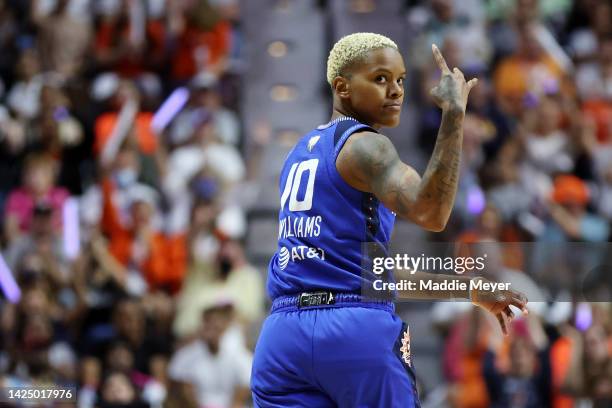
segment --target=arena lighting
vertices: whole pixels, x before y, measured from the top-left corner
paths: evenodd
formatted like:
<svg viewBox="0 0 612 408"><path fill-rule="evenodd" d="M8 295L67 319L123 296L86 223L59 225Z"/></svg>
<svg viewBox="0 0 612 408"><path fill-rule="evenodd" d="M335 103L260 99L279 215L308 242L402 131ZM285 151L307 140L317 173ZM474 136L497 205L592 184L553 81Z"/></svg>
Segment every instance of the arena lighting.
<svg viewBox="0 0 612 408"><path fill-rule="evenodd" d="M287 53L288 48L286 43L282 41L279 40L271 42L268 47L268 51L269 55L275 58L279 58L284 57Z"/></svg>
<svg viewBox="0 0 612 408"><path fill-rule="evenodd" d="M270 95L271 99L277 102L287 102L296 99L297 95L297 91L295 87L291 85L274 85L270 91Z"/></svg>
<svg viewBox="0 0 612 408"><path fill-rule="evenodd" d="M371 0L353 0L350 4L350 10L355 13L362 14L367 14L372 12L376 10L376 5L375 1Z"/></svg>
<svg viewBox="0 0 612 408"><path fill-rule="evenodd" d="M275 7L276 11L281 12L289 12L291 8L291 5L289 0L280 0L276 3Z"/></svg>
<svg viewBox="0 0 612 408"><path fill-rule="evenodd" d="M80 251L80 240L79 217L79 201L75 198L68 198L63 206L63 245L64 253L67 259L72 260L76 259Z"/></svg>
<svg viewBox="0 0 612 408"><path fill-rule="evenodd" d="M580 302L576 307L576 313L575 322L576 328L581 331L585 331L591 326L592 322L592 314L591 309L589 304L584 302Z"/></svg>
<svg viewBox="0 0 612 408"><path fill-rule="evenodd" d="M277 139L280 144L288 147L292 147L296 143L299 138L301 134L297 130L289 129L278 131L277 135Z"/></svg>
<svg viewBox="0 0 612 408"><path fill-rule="evenodd" d="M7 299L12 303L18 303L21 297L21 292L16 282L1 253L0 254L0 285Z"/></svg>
<svg viewBox="0 0 612 408"><path fill-rule="evenodd" d="M154 115L151 123L151 127L156 134L160 134L187 102L189 98L189 91L184 87L179 87L173 91L167 99L163 103Z"/></svg>
<svg viewBox="0 0 612 408"><path fill-rule="evenodd" d="M467 205L468 211L472 214L476 215L482 213L486 205L486 199L481 189L476 186L472 186L468 191L467 198Z"/></svg>

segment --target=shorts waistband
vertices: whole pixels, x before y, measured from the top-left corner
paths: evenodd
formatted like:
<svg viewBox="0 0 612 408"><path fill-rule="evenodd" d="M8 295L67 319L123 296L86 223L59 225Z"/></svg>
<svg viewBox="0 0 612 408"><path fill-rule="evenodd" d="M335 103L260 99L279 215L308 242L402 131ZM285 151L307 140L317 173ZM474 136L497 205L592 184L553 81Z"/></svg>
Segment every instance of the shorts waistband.
<svg viewBox="0 0 612 408"><path fill-rule="evenodd" d="M368 298L358 294L344 293L340 293L326 292L333 296L333 302L328 302L310 306L300 306L300 299L305 295L311 295L314 293L303 293L298 295L286 296L282 296L277 298L272 302L271 313L326 308L355 307L363 307L380 309L395 313L395 305L392 301L385 299ZM316 294L321 292L313 292Z"/></svg>

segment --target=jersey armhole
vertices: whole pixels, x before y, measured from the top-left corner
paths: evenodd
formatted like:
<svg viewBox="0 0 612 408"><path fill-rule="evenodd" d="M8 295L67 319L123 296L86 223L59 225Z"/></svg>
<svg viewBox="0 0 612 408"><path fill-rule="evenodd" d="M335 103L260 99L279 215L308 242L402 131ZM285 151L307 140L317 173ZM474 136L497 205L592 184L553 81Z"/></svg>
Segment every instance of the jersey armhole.
<svg viewBox="0 0 612 408"><path fill-rule="evenodd" d="M338 188L347 192L356 192L360 194L366 193L353 187L344 180L338 171L336 165L336 161L339 154L344 145L350 136L356 132L365 130L379 133L374 129L361 123L355 122L355 124L344 129L336 130L342 132L338 135L335 135L334 140L333 153L331 159L326 161L328 164L327 169L334 185Z"/></svg>
<svg viewBox="0 0 612 408"><path fill-rule="evenodd" d="M350 127L343 132L335 144L334 149L334 153L333 157L334 165L341 150L348 139L351 135L360 131L366 130L371 131L375 133L379 133L376 130L366 125L358 123Z"/></svg>

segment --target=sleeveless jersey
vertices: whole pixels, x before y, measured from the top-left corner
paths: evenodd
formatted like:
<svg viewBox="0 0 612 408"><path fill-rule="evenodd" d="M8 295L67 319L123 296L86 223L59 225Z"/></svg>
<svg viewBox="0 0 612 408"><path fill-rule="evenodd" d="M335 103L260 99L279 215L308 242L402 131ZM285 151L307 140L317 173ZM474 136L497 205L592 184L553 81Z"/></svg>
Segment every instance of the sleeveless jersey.
<svg viewBox="0 0 612 408"><path fill-rule="evenodd" d="M388 209L372 194L359 191L346 183L336 169L336 159L346 140L356 131L377 131L351 118L342 117L320 126L302 137L287 156L280 177L280 201L278 247L269 264L267 290L271 299L310 291L325 290L341 293L360 293L363 286L378 278L372 271L372 247L376 249L376 256L386 256L389 242L395 220L395 214Z"/></svg>

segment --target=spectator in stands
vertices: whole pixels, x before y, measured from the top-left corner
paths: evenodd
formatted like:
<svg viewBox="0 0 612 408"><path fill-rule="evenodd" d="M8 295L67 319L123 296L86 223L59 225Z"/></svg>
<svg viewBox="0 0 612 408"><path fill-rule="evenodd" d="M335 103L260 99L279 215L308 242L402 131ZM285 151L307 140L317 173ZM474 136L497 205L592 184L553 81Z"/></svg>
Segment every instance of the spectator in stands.
<svg viewBox="0 0 612 408"><path fill-rule="evenodd" d="M258 324L263 316L263 281L261 275L246 259L242 245L237 239L228 234L231 230L231 226L225 226L217 219L216 224L214 241L208 241L210 245L219 246L212 259L195 263L192 267L178 302L177 318L174 326L177 333L181 336L190 335L199 325L198 316L202 307L223 295L232 301L240 331L246 331L249 335L254 325ZM238 220L228 220L232 225ZM247 337L247 341L255 340Z"/></svg>
<svg viewBox="0 0 612 408"><path fill-rule="evenodd" d="M585 114L595 122L597 139L602 144L610 143L612 139L612 34L610 34L600 39L597 57L593 62L581 64L578 68L576 75L576 84L578 92L582 99L582 109Z"/></svg>
<svg viewBox="0 0 612 408"><path fill-rule="evenodd" d="M578 0L575 4L574 10L570 16L567 29L568 43L567 47L573 59L579 63L593 59L597 53L600 40L604 39L612 33L609 22L612 14L612 7L607 1Z"/></svg>
<svg viewBox="0 0 612 408"><path fill-rule="evenodd" d="M169 2L169 34L172 39L173 48L171 50L171 77L177 83L183 83L203 71L207 71L217 75L223 72L226 66L229 50L230 26L206 0L201 0L194 2Z"/></svg>
<svg viewBox="0 0 612 408"><path fill-rule="evenodd" d="M201 72L191 82L191 88L193 92L192 99L194 106L202 107L211 113L216 135L220 142L233 145L238 145L240 134L239 123L236 114L222 105L218 79L212 74L208 72Z"/></svg>
<svg viewBox="0 0 612 408"><path fill-rule="evenodd" d="M38 45L44 71L53 71L66 78L70 78L80 73L83 67L91 33L91 28L87 21L83 21L70 13L69 7L70 0L57 0L54 8L44 15L41 5L42 1L36 0L31 4L32 19L39 29L39 41Z"/></svg>
<svg viewBox="0 0 612 408"><path fill-rule="evenodd" d="M52 208L45 204L38 204L34 209L29 233L21 235L11 243L6 252L6 263L14 270L18 272L23 271L27 273L40 272L47 276L55 285L62 286L69 283L69 269L64 254L63 242L53 227Z"/></svg>
<svg viewBox="0 0 612 408"><path fill-rule="evenodd" d="M40 106L40 93L43 83L39 56L35 48L29 47L21 50L18 61L17 70L18 81L11 87L7 97L8 106L16 113L18 118L26 120L32 120L38 115Z"/></svg>
<svg viewBox="0 0 612 408"><path fill-rule="evenodd" d="M516 52L501 60L494 73L494 84L498 103L503 112L510 115L517 116L527 107L525 98L531 93L537 97L543 93L545 87L555 83L559 86L563 72L559 66L545 51L540 44L536 34L536 26L532 24L526 24L518 27L519 46Z"/></svg>
<svg viewBox="0 0 612 408"><path fill-rule="evenodd" d="M134 386L125 374L118 372L111 372L106 376L102 385L101 396L98 406L102 408L112 408L118 406L128 408L145 408L147 405L139 398Z"/></svg>
<svg viewBox="0 0 612 408"><path fill-rule="evenodd" d="M550 364L547 351L538 349L531 336L526 322L524 320L514 322L513 329L508 341L507 359L505 363L496 362L495 354L490 351L486 353L484 360L484 374L490 399L491 399L490 407L520 407L524 408L549 407L551 402L550 375Z"/></svg>
<svg viewBox="0 0 612 408"><path fill-rule="evenodd" d="M133 368L140 373L148 374L150 369L149 363L152 356L169 352L167 348L167 343L171 341L170 335L166 338L159 338L150 335L147 319L140 301L131 299L126 299L119 302L116 306L113 315L113 326L115 334L114 340L119 341L124 345L123 349L129 351L133 357ZM119 369L129 367L121 358L113 360L119 365Z"/></svg>
<svg viewBox="0 0 612 408"><path fill-rule="evenodd" d="M609 225L601 218L587 210L587 204L589 200L589 190L585 183L577 177L569 175L560 175L555 179L551 202L549 204L549 210L550 218L543 233L538 239L542 242L559 242L579 240L586 242L602 242L608 239L609 233Z"/></svg>
<svg viewBox="0 0 612 408"><path fill-rule="evenodd" d="M478 310L462 304L458 307L463 311L454 311L449 334L445 341L442 361L445 379L450 383L448 398L451 406L458 408L483 408L489 406L489 398L487 393L485 380L482 370L482 363L486 351L491 329L485 315Z"/></svg>
<svg viewBox="0 0 612 408"><path fill-rule="evenodd" d="M199 338L190 344L178 350L172 358L169 368L169 375L174 381L192 384L199 405L203 407L212 406L223 408L243 406L248 399L249 391L251 356L240 343L224 340L224 334L231 324L233 317L233 307L225 303L212 303L202 312L202 329Z"/></svg>
<svg viewBox="0 0 612 408"><path fill-rule="evenodd" d="M474 88L470 95L470 99L468 102L468 112L474 115L481 120L481 125L487 137L483 146L485 155L485 161L493 160L495 156L503 144L510 135L511 128L509 118L504 115L494 101L493 87L490 79L483 73L475 73L475 76L479 77L479 84L478 89Z"/></svg>
<svg viewBox="0 0 612 408"><path fill-rule="evenodd" d="M462 225L469 225L473 224L476 218L483 210L485 206L485 197L478 178L478 171L485 159L483 145L493 137L492 130L488 123L483 121L477 116L471 113L466 113L464 121L463 150L462 172L463 176L460 181L455 203L453 219L453 223L462 222Z"/></svg>
<svg viewBox="0 0 612 408"><path fill-rule="evenodd" d="M118 2L113 6L99 13L93 47L95 64L100 70L111 70L119 72L124 77L134 77L143 72L142 67L145 43L142 30L144 29L144 21L134 22L131 11L132 3L139 8L136 2ZM145 10L139 10L139 14Z"/></svg>
<svg viewBox="0 0 612 408"><path fill-rule="evenodd" d="M490 11L491 15L491 20L487 33L493 45L495 62L515 52L519 46L519 42L518 33L516 27L522 26L540 21L541 17L541 12L538 0L518 0L518 1L493 4Z"/></svg>
<svg viewBox="0 0 612 408"><path fill-rule="evenodd" d="M55 186L55 180L57 176L58 166L56 162L50 155L43 153L30 154L25 161L22 186L12 191L7 200L5 211L5 233L9 241L17 238L19 234L28 232L31 227L32 218L37 205L45 205L49 207L53 217L53 228L57 231L61 231L62 221L62 210L65 201L68 197L68 193L65 189Z"/></svg>
<svg viewBox="0 0 612 408"><path fill-rule="evenodd" d="M573 331L571 360L564 384L564 389L576 397L585 397L592 401L593 407L606 407L612 403L612 358L609 346L610 335L602 325L594 324L583 333Z"/></svg>
<svg viewBox="0 0 612 408"><path fill-rule="evenodd" d="M487 203L477 219L474 226L463 231L456 239L458 245L464 252L460 255L475 255L470 252L477 248L472 245L480 243L486 243L485 249L495 250L499 250L501 258L501 266L519 271L524 269L524 256L523 249L520 243L521 237L514 224L509 222L504 223L502 215L497 207L491 202ZM465 248L460 247L464 244Z"/></svg>
<svg viewBox="0 0 612 408"><path fill-rule="evenodd" d="M554 95L542 95L536 105L524 113L521 122L522 127L520 136L524 138L524 145L526 156L524 171L529 172L524 177L536 184L540 179L543 184L550 183L550 175L570 172L574 167L574 160L571 141L568 134L562 128L562 111L558 97Z"/></svg>
<svg viewBox="0 0 612 408"><path fill-rule="evenodd" d="M599 184L599 188L597 202L596 206L600 214L609 221L612 221L612 148L608 147L607 149L600 149L598 150L595 162L597 169L596 173Z"/></svg>
<svg viewBox="0 0 612 408"><path fill-rule="evenodd" d="M9 192L20 183L20 176L21 164L26 146L26 130L23 122L15 119L5 107L0 105L0 173L2 176L0 179L0 208L4 208L4 203Z"/></svg>
<svg viewBox="0 0 612 408"><path fill-rule="evenodd" d="M490 45L481 20L470 14L479 13L478 7L458 7L460 3L450 0L435 0L428 3L426 7L415 7L408 17L419 32L416 43L411 54L415 64L424 73L429 65L430 55L429 49L432 43L439 44L445 44L451 38L457 38L457 33L461 33L461 42L454 42L458 58L458 64L451 64L465 71L478 70L486 66L490 53ZM445 58L449 55L444 52Z"/></svg>
<svg viewBox="0 0 612 408"><path fill-rule="evenodd" d="M0 95L3 95L6 90L5 88L7 81L12 80L14 62L17 57L16 37L19 35L19 23L16 18L14 9L5 0L0 3L0 25L3 29L0 33L0 51L3 56L2 61L0 61Z"/></svg>
<svg viewBox="0 0 612 408"><path fill-rule="evenodd" d="M82 188L80 170L81 164L79 160L78 152L83 146L85 142L85 134L83 126L76 118L73 112L72 104L63 86L64 82L58 75L47 75L40 96L40 114L29 130L33 137L27 146L28 150L37 151L44 151L52 155L58 163L58 184L66 188L73 194L80 194Z"/></svg>
<svg viewBox="0 0 612 408"><path fill-rule="evenodd" d="M80 408L94 408L97 398L97 394L101 385L102 375L101 365L98 359L91 357L86 357L81 360L80 373L80 386L77 397L77 406Z"/></svg>
<svg viewBox="0 0 612 408"><path fill-rule="evenodd" d="M572 244L572 242L595 243L605 242L609 235L609 225L604 219L586 209L590 199L588 187L585 182L573 175L560 175L555 178L553 190L548 206L548 216L541 231L537 236L537 243L532 260L532 271L540 278L540 282L548 285L556 291L562 288L577 288L582 275L593 269L593 265L603 261L605 253L602 247L595 245L581 244Z"/></svg>
<svg viewBox="0 0 612 408"><path fill-rule="evenodd" d="M151 290L157 288L167 290L174 293L180 288L186 266L187 254L185 245L186 241L186 235L181 233L169 235L164 232L162 222L163 218L159 208L157 193L149 187L142 185L131 185L129 190L123 192L127 201L126 206L128 213L122 221L120 208L114 205L110 184L106 183L104 191L104 204L103 217L110 239L109 251L123 265L128 269L127 288L132 294L140 296L146 292L148 286Z"/></svg>
<svg viewBox="0 0 612 408"><path fill-rule="evenodd" d="M109 98L109 111L100 115L95 122L94 129L95 133L94 150L96 155L101 154L113 131L118 122L120 110L130 101L140 102L141 96L136 86L130 81L124 80L119 82L118 86ZM130 136L135 140L135 144L140 152L145 156L149 156L153 155L157 148L158 141L151 128L151 122L153 115L151 112L139 111L133 121L133 128L129 130Z"/></svg>

